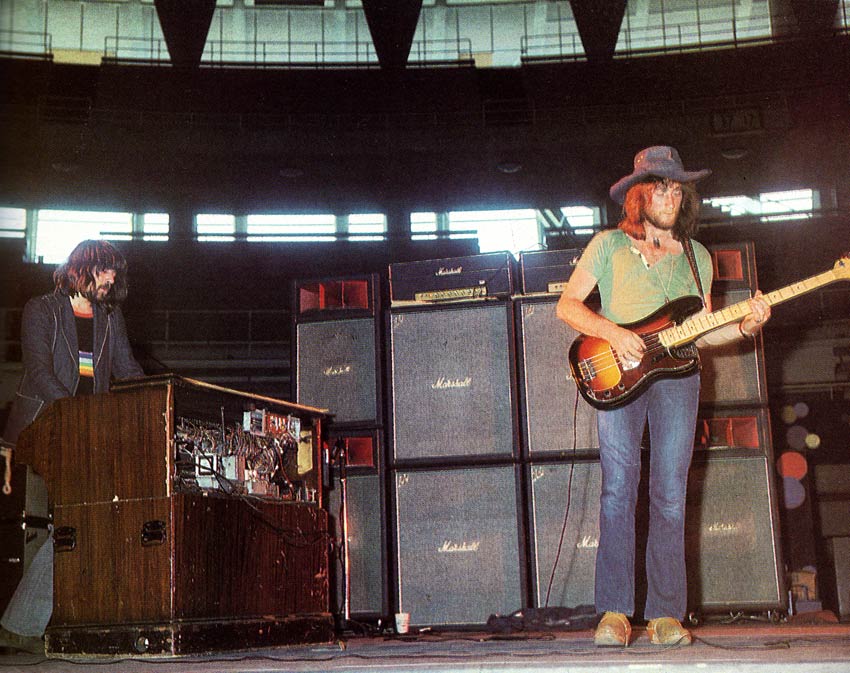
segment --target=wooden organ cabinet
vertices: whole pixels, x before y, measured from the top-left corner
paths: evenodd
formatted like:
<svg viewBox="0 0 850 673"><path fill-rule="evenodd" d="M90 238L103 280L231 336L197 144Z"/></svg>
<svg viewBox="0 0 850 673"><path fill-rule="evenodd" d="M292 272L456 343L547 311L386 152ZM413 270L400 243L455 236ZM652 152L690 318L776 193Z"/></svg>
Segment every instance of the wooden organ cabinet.
<svg viewBox="0 0 850 673"><path fill-rule="evenodd" d="M244 393L170 375L124 383L109 394L62 399L50 406L20 437L15 460L31 465L46 481L54 518L54 612L46 635L47 653L123 653L172 654L332 641L334 624L329 607L327 515L322 502L321 434L329 415L323 410Z"/></svg>

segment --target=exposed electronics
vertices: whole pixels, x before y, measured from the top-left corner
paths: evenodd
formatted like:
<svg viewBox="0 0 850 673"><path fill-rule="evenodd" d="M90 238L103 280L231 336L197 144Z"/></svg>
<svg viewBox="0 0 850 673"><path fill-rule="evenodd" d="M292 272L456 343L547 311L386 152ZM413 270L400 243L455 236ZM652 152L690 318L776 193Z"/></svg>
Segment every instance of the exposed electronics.
<svg viewBox="0 0 850 673"><path fill-rule="evenodd" d="M176 453L175 487L179 490L219 491L230 494L249 495L276 499L313 502L317 499L315 490L304 485L303 476L312 470L312 431L302 428L301 419L295 416L281 414L260 408L244 411L242 423L222 421L214 422L181 416L176 418L174 438Z"/></svg>

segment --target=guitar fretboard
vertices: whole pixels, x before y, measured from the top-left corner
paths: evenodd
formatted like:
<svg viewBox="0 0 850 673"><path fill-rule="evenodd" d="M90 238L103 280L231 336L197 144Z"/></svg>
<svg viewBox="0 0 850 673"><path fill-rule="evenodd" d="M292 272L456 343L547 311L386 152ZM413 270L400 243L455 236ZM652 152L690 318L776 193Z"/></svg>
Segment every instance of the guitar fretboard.
<svg viewBox="0 0 850 673"><path fill-rule="evenodd" d="M698 316L684 321L679 325L664 329L658 334L660 342L668 348L690 343L702 335L731 323L742 320L752 312L748 299L708 314ZM836 269L831 270L815 275L766 294L762 296L768 305L772 306L817 289L838 280L844 279L844 275L838 273ZM836 266L843 264L839 262Z"/></svg>

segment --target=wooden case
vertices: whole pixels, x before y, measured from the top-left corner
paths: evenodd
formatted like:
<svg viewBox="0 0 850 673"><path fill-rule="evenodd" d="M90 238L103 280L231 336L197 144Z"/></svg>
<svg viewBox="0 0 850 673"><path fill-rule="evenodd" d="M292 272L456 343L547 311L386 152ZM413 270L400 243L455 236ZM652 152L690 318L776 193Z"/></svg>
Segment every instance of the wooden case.
<svg viewBox="0 0 850 673"><path fill-rule="evenodd" d="M228 494L187 488L176 471L175 418L235 421L247 410L256 408L300 417L302 430L312 430L311 468L302 476L306 492L322 493L322 471L319 457L324 411L169 376L134 383L109 394L58 400L21 434L15 456L44 476L54 511L54 613L46 634L47 653L181 653L235 649L333 640L333 621L329 607L327 515L318 496L312 501Z"/></svg>
<svg viewBox="0 0 850 673"><path fill-rule="evenodd" d="M170 497L56 507L54 515L56 530L54 614L47 635L48 652L149 653L177 653L332 640L333 629L329 611L329 597L326 511L308 505L278 502L253 502L227 496L176 494Z"/></svg>

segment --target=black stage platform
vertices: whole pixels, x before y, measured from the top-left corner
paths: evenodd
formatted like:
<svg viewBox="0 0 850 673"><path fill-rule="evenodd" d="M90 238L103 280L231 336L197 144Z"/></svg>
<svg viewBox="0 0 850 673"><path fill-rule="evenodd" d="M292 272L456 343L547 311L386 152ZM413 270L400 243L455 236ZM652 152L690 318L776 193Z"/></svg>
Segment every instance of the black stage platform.
<svg viewBox="0 0 850 673"><path fill-rule="evenodd" d="M644 629L636 627L631 646L625 649L594 648L591 631L521 633L501 636L483 632L428 633L404 636L370 637L343 637L333 644L290 647L173 658L76 658L54 659L22 654L0 657L0 671L72 673L95 671L106 673L191 673L362 672L399 673L413 671L444 673L614 671L659 671L665 673L736 673L754 671L766 673L848 673L850 669L850 624L831 623L827 620L798 618L782 624L739 622L730 624L710 623L693 630L695 641L692 646L666 648L650 645Z"/></svg>

